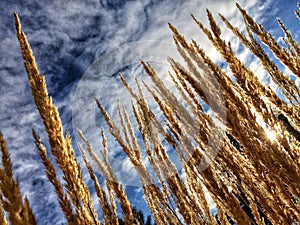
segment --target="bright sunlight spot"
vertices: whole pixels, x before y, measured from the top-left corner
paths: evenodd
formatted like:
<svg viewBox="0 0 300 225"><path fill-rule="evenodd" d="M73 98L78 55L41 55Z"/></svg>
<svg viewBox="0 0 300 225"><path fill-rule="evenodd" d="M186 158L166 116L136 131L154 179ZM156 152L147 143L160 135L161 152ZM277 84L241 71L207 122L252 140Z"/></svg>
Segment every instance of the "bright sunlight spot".
<svg viewBox="0 0 300 225"><path fill-rule="evenodd" d="M262 117L256 112L254 107L250 109L251 111L255 113L256 117L256 122L263 128L265 132L267 137L272 141L276 140L276 132L271 129L270 128L264 121Z"/></svg>
<svg viewBox="0 0 300 225"><path fill-rule="evenodd" d="M276 138L276 133L273 131L269 129L265 129L266 134L268 138L272 141L274 141Z"/></svg>

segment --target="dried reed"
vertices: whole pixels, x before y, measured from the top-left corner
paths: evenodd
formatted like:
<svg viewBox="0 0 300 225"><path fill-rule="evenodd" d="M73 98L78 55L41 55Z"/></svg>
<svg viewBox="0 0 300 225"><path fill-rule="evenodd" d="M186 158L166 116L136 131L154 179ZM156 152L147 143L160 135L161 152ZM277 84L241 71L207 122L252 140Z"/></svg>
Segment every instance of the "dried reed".
<svg viewBox="0 0 300 225"><path fill-rule="evenodd" d="M255 74L238 57L228 41L222 39L222 31L211 12L206 10L210 28L205 27L193 14L192 18L222 56L235 78L236 82L229 77L225 70L212 61L198 43L193 40L189 43L185 38L173 25L169 24L178 52L185 63L180 63L169 57L171 69L169 76L179 94L175 94L173 90L169 90L148 62L140 62L151 79L153 86L136 80L136 89L128 84L121 74L120 78L132 98L132 111L138 127L133 127L132 119L124 107L118 104L119 126L98 100L94 99L108 126L110 133L121 147L138 173L144 193L144 197L156 224L214 224L230 224L229 219L239 224L291 224L299 223L300 214L299 205L300 193L299 106L299 87L269 58L262 45L263 43L273 52L274 56L296 76L300 78L300 46L280 18L278 22L284 34L285 47L281 46L271 34L260 24L255 22L238 3L237 6L245 21L245 32L234 26L223 16L219 15L221 19L242 44L251 51L281 90L284 96L279 96L272 90L261 83ZM33 135L48 178L53 185L68 224L101 224L93 205L89 189L85 183L68 134L64 135L58 111L48 96L44 75L40 75L30 47L20 24L19 17L15 14L17 33L33 97L49 138L52 155L63 174L65 185L58 179L55 166L51 162L46 149L37 134L33 131ZM123 187L109 162L109 144L102 129L102 148L99 157L81 131L78 132L85 146L79 145L83 159L93 182L101 207L103 224L119 224L117 212L116 199L120 204L125 225L136 224L143 224L134 212ZM9 154L2 134L0 134L3 167L0 171L0 224L8 224L6 218L13 224L37 224L27 199L22 199L18 182L14 180ZM157 104L166 123L164 127L145 98L145 92L150 93L153 101ZM100 184L88 156L92 159L105 180L107 194ZM141 154L142 148L137 137L141 137L153 174L147 170ZM184 171L180 173L168 153L169 148L175 151ZM206 188L218 210L217 215L213 215L205 195ZM267 135L268 129L275 133L276 138L272 140ZM216 118L227 128L223 130L216 122ZM216 114L213 116L205 109L205 105ZM296 17L300 18L299 11L295 11ZM257 117L261 117L263 122L258 122Z"/></svg>

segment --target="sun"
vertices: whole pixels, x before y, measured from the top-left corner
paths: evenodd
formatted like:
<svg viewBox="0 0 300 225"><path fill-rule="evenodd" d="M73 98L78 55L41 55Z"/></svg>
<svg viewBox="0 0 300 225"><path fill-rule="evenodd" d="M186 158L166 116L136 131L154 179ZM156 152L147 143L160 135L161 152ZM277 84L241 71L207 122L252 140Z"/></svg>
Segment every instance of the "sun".
<svg viewBox="0 0 300 225"><path fill-rule="evenodd" d="M265 132L266 136L270 139L268 140L275 141L277 139L277 135L275 131L274 130L270 128L270 126L265 123L261 115L255 111L254 107L250 109L252 110L252 111L256 116L256 122L262 127Z"/></svg>
<svg viewBox="0 0 300 225"><path fill-rule="evenodd" d="M275 141L277 137L275 136L277 136L275 132L273 130L266 128L268 129L265 129L266 134L268 138L272 141Z"/></svg>

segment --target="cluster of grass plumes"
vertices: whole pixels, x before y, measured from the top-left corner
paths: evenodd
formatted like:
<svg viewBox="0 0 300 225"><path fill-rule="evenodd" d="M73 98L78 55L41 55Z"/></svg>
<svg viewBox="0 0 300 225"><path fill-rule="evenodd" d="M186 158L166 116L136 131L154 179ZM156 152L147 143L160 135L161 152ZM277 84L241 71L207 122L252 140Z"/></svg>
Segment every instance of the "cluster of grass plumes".
<svg viewBox="0 0 300 225"><path fill-rule="evenodd" d="M8 224L3 211L7 212L9 221L13 224L20 225L37 225L36 219L29 204L29 200L25 197L24 201L23 201L18 181L14 179L13 175L11 159L7 148L5 139L0 131L0 141L2 157L2 168L0 168L0 201L1 199L0 206L0 224L4 225Z"/></svg>
<svg viewBox="0 0 300 225"><path fill-rule="evenodd" d="M276 40L262 25L257 23L237 4L245 23L246 33L235 27L223 16L219 15L222 21L261 64L282 93L280 97L270 88L262 84L254 73L237 56L228 42L222 39L222 32L211 12L207 11L210 28L205 27L195 16L191 17L223 57L235 79L231 79L226 72L209 58L199 44L193 40L189 43L177 29L170 24L177 50L184 60L184 65L169 57L172 70L169 75L175 86L178 96L166 87L149 63L141 62L152 81L153 86L136 80L137 91L127 83L124 77L120 74L120 78L132 97L132 109L137 126L136 130L126 109L118 105L120 125L110 116L99 100L95 99L112 135L121 147L137 171L147 204L156 224L229 224L233 221L240 225L255 224L288 224L299 223L300 213L299 201L300 195L299 105L299 89L293 81L283 73L267 54L262 45L266 46L281 63L297 77L300 78L300 47L281 20L277 20L283 31L285 47L281 46ZM143 224L134 212L123 187L108 160L109 148L103 129L101 133L102 142L101 157L98 156L82 132L78 131L83 143L79 145L84 161L94 185L101 208L101 220L94 208L90 192L83 178L80 166L76 159L70 136L64 135L58 112L48 95L44 77L40 74L25 35L21 28L19 18L15 14L17 33L33 97L48 135L52 153L59 168L63 174L63 182L58 179L55 166L51 162L46 149L34 130L33 136L48 177L54 188L68 224L121 224L117 214L117 200L122 211L123 220L126 225ZM27 199L22 199L18 183L13 177L12 166L4 138L1 133L2 167L0 171L0 224L37 224ZM163 126L145 98L146 90L157 104L167 125ZM187 178L185 180L168 154L168 148L175 151ZM100 184L88 158L91 158L105 179L106 190ZM206 190L210 194L218 210L217 215L213 215L206 197ZM148 172L141 153L143 147L154 173ZM271 132L277 137L271 140L266 133ZM209 106L214 116L205 109L204 105ZM142 147L137 137L142 137ZM300 18L298 10L295 15ZM225 130L218 124L225 126Z"/></svg>

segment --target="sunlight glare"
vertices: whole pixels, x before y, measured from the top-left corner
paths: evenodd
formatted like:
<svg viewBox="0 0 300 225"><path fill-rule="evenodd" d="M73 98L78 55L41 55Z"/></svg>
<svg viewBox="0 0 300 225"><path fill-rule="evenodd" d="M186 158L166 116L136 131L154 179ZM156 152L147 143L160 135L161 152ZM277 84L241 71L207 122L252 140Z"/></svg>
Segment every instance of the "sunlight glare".
<svg viewBox="0 0 300 225"><path fill-rule="evenodd" d="M272 141L276 140L276 133L273 131L269 129L265 129L266 134L268 138Z"/></svg>

